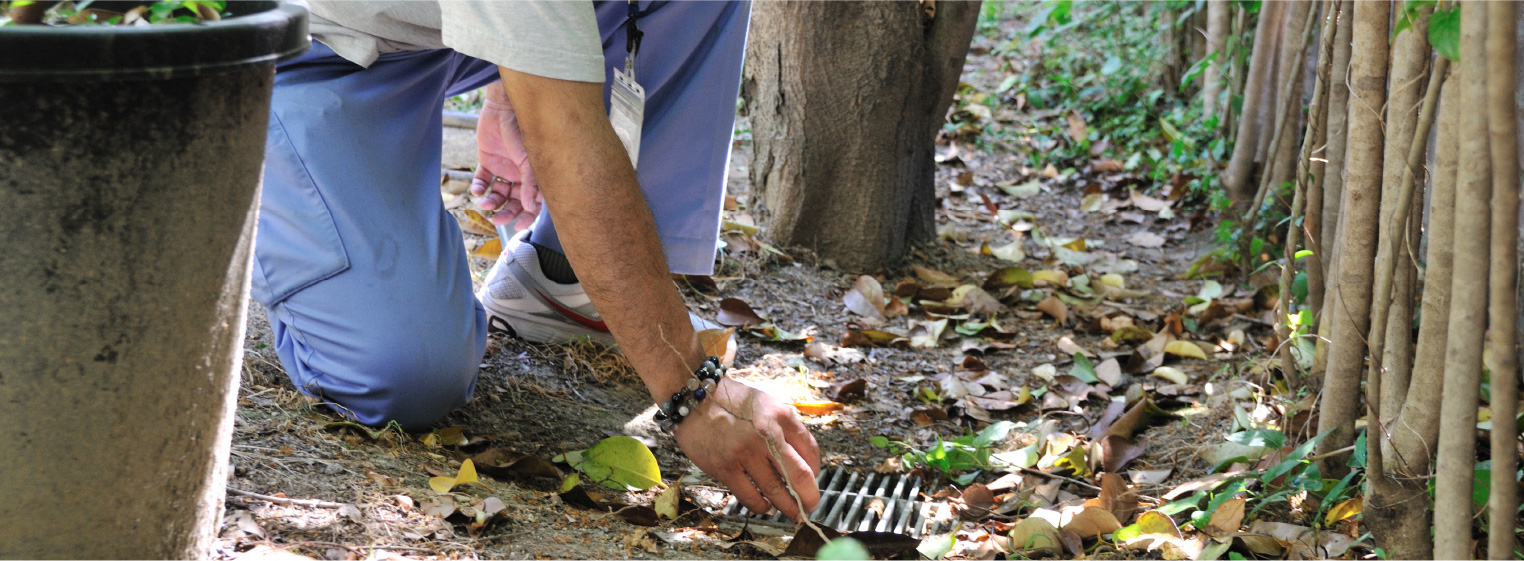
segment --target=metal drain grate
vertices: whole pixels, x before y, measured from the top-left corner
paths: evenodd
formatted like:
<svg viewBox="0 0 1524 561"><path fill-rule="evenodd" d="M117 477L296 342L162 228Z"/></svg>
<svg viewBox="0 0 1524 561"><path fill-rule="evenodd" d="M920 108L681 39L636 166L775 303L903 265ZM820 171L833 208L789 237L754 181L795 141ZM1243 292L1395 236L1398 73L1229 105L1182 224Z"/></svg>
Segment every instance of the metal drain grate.
<svg viewBox="0 0 1524 561"><path fill-rule="evenodd" d="M817 482L822 492L821 501L811 517L815 522L846 533L857 531L872 531L900 533L916 538L950 531L955 517L946 501L922 501L922 478L891 474L869 473L865 475L839 468L823 470ZM718 514L729 517L748 517L752 514L732 496L728 496ZM755 522L792 527L793 523L779 513L763 518L751 518Z"/></svg>

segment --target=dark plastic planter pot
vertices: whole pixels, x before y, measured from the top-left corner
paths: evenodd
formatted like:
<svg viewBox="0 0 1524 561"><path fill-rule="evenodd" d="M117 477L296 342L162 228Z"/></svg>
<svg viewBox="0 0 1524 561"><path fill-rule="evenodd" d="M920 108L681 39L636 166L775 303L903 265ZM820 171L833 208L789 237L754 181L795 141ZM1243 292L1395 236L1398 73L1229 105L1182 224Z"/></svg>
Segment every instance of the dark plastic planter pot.
<svg viewBox="0 0 1524 561"><path fill-rule="evenodd" d="M308 47L306 10L273 2L230 2L231 17L218 22L130 27L0 27L0 558L201 558L207 556L221 514L242 347L257 204L275 63Z"/></svg>

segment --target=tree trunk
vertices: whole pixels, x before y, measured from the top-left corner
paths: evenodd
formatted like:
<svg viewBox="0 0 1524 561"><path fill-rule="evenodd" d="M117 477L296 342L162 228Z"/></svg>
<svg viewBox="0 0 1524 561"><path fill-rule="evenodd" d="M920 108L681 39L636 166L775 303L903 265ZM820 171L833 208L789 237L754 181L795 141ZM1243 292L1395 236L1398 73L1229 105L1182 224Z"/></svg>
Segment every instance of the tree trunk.
<svg viewBox="0 0 1524 561"><path fill-rule="evenodd" d="M1333 431L1319 443L1318 453L1323 454L1349 446L1354 440L1354 422L1359 413L1360 390L1366 346L1364 338L1369 329L1373 263L1377 238L1376 225L1379 214L1382 146L1383 138L1380 109L1385 98L1390 5L1384 2L1356 2L1355 6L1352 57L1350 64L1350 96L1362 102L1349 104L1347 175L1342 206L1344 224L1339 233L1340 260L1335 288L1339 292L1340 312L1333 317L1335 338L1330 348L1319 419L1319 432ZM1321 467L1324 474L1336 476L1346 472L1345 457L1341 454L1323 458Z"/></svg>
<svg viewBox="0 0 1524 561"><path fill-rule="evenodd" d="M956 89L980 10L980 3L946 2L935 4L935 15L929 18L918 3L847 2L759 3L754 6L742 89L752 124L755 154L750 177L771 213L768 231L779 244L805 248L850 270L869 270L903 256L910 243L935 239L934 141Z"/></svg>
<svg viewBox="0 0 1524 561"><path fill-rule="evenodd" d="M1316 254L1307 260L1308 284L1308 308L1315 318L1322 311L1326 281L1322 240L1325 233L1323 210L1326 166L1330 91L1332 87L1332 56L1340 12L1347 10L1344 2L1330 0L1325 2L1319 52L1318 68L1319 76L1315 115L1309 116L1317 121L1317 126L1308 140L1313 150L1308 172L1311 176L1307 194L1305 226L1307 236L1306 247Z"/></svg>
<svg viewBox="0 0 1524 561"><path fill-rule="evenodd" d="M1304 70L1307 50L1316 7L1316 3L1308 2L1305 9L1300 5L1294 5L1289 10L1282 29L1281 50L1279 56L1280 80L1284 87L1276 106L1276 122L1280 127L1274 134L1282 138L1266 159L1269 189L1265 196L1275 201L1278 197L1270 195L1280 193L1284 185L1290 181L1295 173L1294 163L1297 152L1297 134L1301 129L1306 74Z"/></svg>
<svg viewBox="0 0 1524 561"><path fill-rule="evenodd" d="M1217 106L1221 92L1223 73L1228 55L1225 50L1231 4L1226 0L1208 0L1207 5L1207 15L1206 56L1215 56L1213 62L1207 66L1203 86L1203 118L1209 120L1217 115Z"/></svg>
<svg viewBox="0 0 1524 561"><path fill-rule="evenodd" d="M1233 153L1226 169L1221 177L1230 198L1240 212L1246 210L1254 197L1256 184L1250 181L1262 134L1261 128L1270 128L1274 124L1265 122L1263 109L1274 101L1276 86L1273 75L1274 55L1279 46L1276 38L1288 7L1283 1L1262 3L1255 32L1251 59L1244 88L1243 109L1239 121Z"/></svg>
<svg viewBox="0 0 1524 561"><path fill-rule="evenodd" d="M1488 292L1469 288L1452 292L1441 412L1435 498L1435 559L1460 559L1472 557L1472 496L1476 425ZM1460 125L1460 161L1456 198L1454 279L1488 279L1489 262L1491 167L1487 119L1485 36L1487 11L1485 2L1466 2L1461 5L1460 99L1463 110Z"/></svg>
<svg viewBox="0 0 1524 561"><path fill-rule="evenodd" d="M1459 155L1460 120L1462 112L1459 82L1453 69L1442 88L1429 218L1425 278L1419 335L1408 395L1395 422L1391 425L1392 445L1388 471L1408 479L1429 477L1437 447L1441 393L1433 389L1442 387L1452 285L1455 230L1456 181ZM1428 555L1431 550L1418 553Z"/></svg>
<svg viewBox="0 0 1524 561"><path fill-rule="evenodd" d="M1385 373L1381 381L1380 404L1382 426L1386 427L1399 411L1407 392L1412 364L1413 286L1416 282L1416 265L1410 257L1418 250L1410 244L1412 230L1406 218L1402 223L1393 223L1406 173L1412 163L1412 174L1421 174L1423 161L1410 161L1420 101L1424 96L1427 83L1425 77L1432 50L1427 40L1428 13L1424 13L1413 22L1412 29L1401 32L1395 41L1387 104L1386 141L1383 168L1383 185L1380 224L1382 228L1392 227L1390 232L1383 230L1383 235L1401 236L1403 243L1391 244L1382 240L1376 262L1396 259L1395 269L1391 279L1389 307L1381 314L1388 322L1383 328L1383 350L1378 364ZM1419 143L1427 144L1427 130L1423 130ZM1387 302L1377 300L1375 305L1388 306ZM1407 214L1412 217L1410 197Z"/></svg>
<svg viewBox="0 0 1524 561"><path fill-rule="evenodd" d="M1323 233L1320 256L1324 265L1325 277L1328 281L1323 301L1326 309L1335 300L1332 292L1337 266L1337 237L1341 211L1344 177L1344 163L1347 150L1349 84L1348 73L1351 55L1352 29L1354 8L1350 3L1346 3L1340 15L1335 35L1330 84L1327 129L1327 142L1325 150L1324 197L1322 212ZM1320 342L1319 347L1327 347ZM1319 316L1326 318L1326 313Z"/></svg>
<svg viewBox="0 0 1524 561"><path fill-rule="evenodd" d="M1488 556L1492 559L1512 559L1516 545L1515 526L1519 501L1517 484L1514 479L1517 467L1517 424L1513 422L1518 409L1517 302L1517 280L1519 228L1519 176L1516 157L1518 140L1514 102L1516 71L1514 56L1516 41L1514 26L1518 11L1512 2L1487 3L1488 128L1492 167L1492 212L1489 299L1489 329L1493 362L1491 412L1495 419L1490 437L1492 467Z"/></svg>

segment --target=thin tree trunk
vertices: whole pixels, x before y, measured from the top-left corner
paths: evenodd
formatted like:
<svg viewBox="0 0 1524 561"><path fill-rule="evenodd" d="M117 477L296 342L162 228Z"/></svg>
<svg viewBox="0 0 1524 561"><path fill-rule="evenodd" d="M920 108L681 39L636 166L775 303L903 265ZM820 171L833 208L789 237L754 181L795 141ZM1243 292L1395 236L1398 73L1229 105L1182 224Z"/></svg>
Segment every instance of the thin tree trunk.
<svg viewBox="0 0 1524 561"><path fill-rule="evenodd" d="M1322 218L1324 232L1320 256L1324 264L1325 278L1331 281L1337 276L1337 238L1340 221L1344 179L1344 162L1347 154L1349 85L1348 74L1351 53L1354 13L1353 4L1346 1L1340 15L1335 35L1329 95L1325 174ZM1323 301L1326 309L1334 301L1333 288L1335 283L1329 281ZM1319 317L1326 318L1326 313Z"/></svg>
<svg viewBox="0 0 1524 561"><path fill-rule="evenodd" d="M1376 261L1395 260L1395 268L1386 295L1376 301L1375 314L1387 323L1378 330L1384 339L1372 352L1383 372L1379 408L1384 413L1380 420L1384 428L1399 411L1407 393L1412 364L1413 285L1416 281L1416 264L1410 257L1417 250L1408 244L1411 229L1406 218L1394 223L1394 216L1411 216L1412 197L1401 199L1399 195L1422 171L1422 154L1427 142L1427 127L1417 131L1423 137L1414 139L1421 99L1428 108L1430 96L1425 96L1425 81L1437 86L1442 77L1426 71L1432 52L1427 40L1428 13L1424 12L1414 21L1411 29L1401 32L1395 41L1387 104L1386 139L1383 169L1383 189L1380 226L1385 229ZM1368 441L1390 448L1389 440L1372 438ZM1376 295L1383 294L1379 277ZM1374 325L1371 334L1379 334ZM1414 159L1414 145L1419 159Z"/></svg>
<svg viewBox="0 0 1524 561"><path fill-rule="evenodd" d="M1316 184L1311 174L1311 155L1318 138L1317 131L1322 128L1328 75L1330 65L1329 48L1334 30L1333 19L1337 12L1337 6L1332 6L1326 12L1320 38L1319 60L1307 127L1303 139L1293 184L1294 191L1284 255L1284 264L1279 285L1282 316L1290 315L1293 309L1291 298L1293 272L1297 261L1295 257L1302 228L1295 227L1305 199L1310 209L1312 201L1319 200L1311 196L1309 187ZM1283 344L1281 350L1282 369L1292 388L1302 387L1304 382L1297 370L1291 351L1293 345ZM1281 326L1280 340L1290 341L1289 325L1283 319ZM1309 263L1316 265L1317 259L1310 259ZM1308 26L1312 23L1309 17Z"/></svg>
<svg viewBox="0 0 1524 561"><path fill-rule="evenodd" d="M1323 212L1330 92L1332 88L1332 54L1340 12L1345 9L1345 3L1337 0L1324 1L1325 9L1319 53L1319 79L1315 98L1317 126L1311 135L1313 150L1308 172L1311 176L1307 196L1305 225L1307 237L1306 246L1315 253L1307 262L1308 280L1308 308L1315 318L1320 314L1323 304L1326 280L1322 249L1322 241L1325 234Z"/></svg>
<svg viewBox="0 0 1524 561"><path fill-rule="evenodd" d="M1517 468L1517 425L1514 421L1518 408L1517 303L1517 279L1519 228L1519 177L1517 157L1518 141L1514 100L1516 39L1514 26L1519 11L1513 2L1492 2L1487 4L1488 129L1492 168L1492 210L1489 303L1491 354L1493 358L1491 411L1494 421L1490 436L1492 468L1489 525L1488 557L1492 559L1513 559L1516 542L1515 529L1519 499L1515 475Z"/></svg>
<svg viewBox="0 0 1524 561"><path fill-rule="evenodd" d="M1476 421L1488 296L1484 290L1454 290L1451 303L1440 426L1438 462L1435 497L1435 559L1459 559L1472 557L1472 495ZM1460 80L1462 106L1468 108L1461 116L1461 157L1457 183L1456 216L1455 233L1454 279L1488 279L1489 263L1491 165L1488 139L1485 41L1487 10L1484 2L1461 3Z"/></svg>
<svg viewBox="0 0 1524 561"><path fill-rule="evenodd" d="M1390 425L1386 420L1400 408L1401 401L1393 402L1388 398L1400 385L1405 388L1408 379L1399 377L1380 360L1372 359L1369 367L1366 400L1369 410L1367 430L1367 479L1371 486L1366 501L1366 520L1379 545L1396 558L1415 558L1424 556L1428 547L1426 510L1413 508L1413 501L1422 499L1422 487L1391 478L1385 468ZM1408 224L1422 219L1412 213L1417 171L1423 163L1429 130L1433 123L1436 103L1449 62L1441 57L1436 61L1417 121L1408 135L1408 148L1399 185L1395 192L1384 193L1383 203L1388 195L1394 200L1392 215L1381 222L1382 233L1377 260L1370 336L1372 358L1383 356L1383 347L1389 339L1386 332L1395 322L1388 322L1389 314L1402 308L1396 297L1394 276L1401 274L1402 262L1408 257L1401 251L1410 238Z"/></svg>
<svg viewBox="0 0 1524 561"><path fill-rule="evenodd" d="M1453 70L1442 87L1429 216L1425 277L1419 335L1409 393L1397 418L1389 429L1392 433L1392 448L1388 470L1407 480L1429 477L1438 441L1440 403L1442 392L1434 390L1443 386L1452 287L1455 227L1456 184L1459 154L1460 121L1462 112L1461 86ZM1432 554L1431 548L1418 556Z"/></svg>
<svg viewBox="0 0 1524 561"><path fill-rule="evenodd" d="M1340 261L1335 289L1340 293L1340 311L1332 320L1337 324L1329 356L1319 417L1319 432L1332 431L1319 443L1318 450L1322 455L1350 446L1354 439L1354 422L1359 410L1360 386L1366 349L1364 337L1369 330L1371 286L1379 213L1382 145L1381 110L1385 96L1390 7L1387 2L1356 2L1350 80L1349 144L1343 213L1344 224L1339 233ZM1343 454L1325 456L1320 467L1325 475L1338 476L1346 471Z"/></svg>
<svg viewBox="0 0 1524 561"><path fill-rule="evenodd" d="M1255 32L1251 59L1243 92L1243 109L1235 138L1234 149L1227 168L1221 176L1230 198L1241 212L1246 210L1254 195L1254 185L1249 181L1253 170L1262 126L1272 126L1260 119L1268 98L1273 98L1276 90L1273 76L1274 54L1278 47L1275 36L1287 7L1283 2L1262 3Z"/></svg>
<svg viewBox="0 0 1524 561"><path fill-rule="evenodd" d="M1230 38L1233 42L1233 46L1228 67L1230 76L1229 91L1229 101L1222 109L1226 117L1220 129L1224 131L1237 131L1241 111L1234 111L1231 99L1242 99L1246 81L1245 70L1243 66L1241 53L1244 48L1249 37L1247 30L1248 19L1248 12L1236 3L1232 3L1233 20Z"/></svg>
<svg viewBox="0 0 1524 561"><path fill-rule="evenodd" d="M1208 0L1207 5L1207 15L1206 56L1215 56L1213 62L1209 64L1205 72L1205 80L1203 84L1203 118L1209 121L1218 114L1216 110L1222 89L1223 71L1228 55L1225 51L1225 46L1229 23L1229 15L1231 3L1226 0Z"/></svg>
<svg viewBox="0 0 1524 561"><path fill-rule="evenodd" d="M1279 103L1276 107L1278 128L1274 135L1284 138L1268 155L1267 165L1270 191L1264 196L1269 197L1271 193L1278 195L1295 173L1295 160L1297 153L1297 133L1300 129L1306 77L1305 67L1306 55L1314 27L1317 2L1306 2L1305 10L1299 5L1294 5L1289 9L1282 32L1281 50L1279 56L1281 72L1279 78L1284 87Z"/></svg>

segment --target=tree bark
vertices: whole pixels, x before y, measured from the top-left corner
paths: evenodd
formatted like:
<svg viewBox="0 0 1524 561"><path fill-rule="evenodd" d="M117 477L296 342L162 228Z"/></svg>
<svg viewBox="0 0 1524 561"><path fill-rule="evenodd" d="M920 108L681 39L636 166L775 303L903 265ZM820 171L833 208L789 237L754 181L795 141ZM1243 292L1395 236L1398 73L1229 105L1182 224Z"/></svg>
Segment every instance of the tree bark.
<svg viewBox="0 0 1524 561"><path fill-rule="evenodd" d="M1223 73L1228 55L1225 50L1231 4L1226 0L1208 0L1207 5L1206 57L1215 55L1213 62L1207 66L1204 76L1203 89L1203 119L1210 120L1217 115L1217 106L1222 89Z"/></svg>
<svg viewBox="0 0 1524 561"><path fill-rule="evenodd" d="M1518 486L1514 479L1517 468L1517 424L1513 422L1518 409L1517 288L1519 225L1519 177L1517 156L1518 141L1514 101L1516 40L1514 27L1518 13L1517 6L1511 2L1487 3L1488 128L1492 168L1492 211L1489 298L1489 329L1493 361L1491 410L1494 420L1490 436L1492 468L1489 525L1488 557L1492 559L1513 559L1516 544L1515 525L1519 503Z"/></svg>
<svg viewBox="0 0 1524 561"><path fill-rule="evenodd" d="M1382 146L1383 138L1380 109L1385 98L1390 5L1384 2L1356 2L1354 12L1353 43L1350 73L1349 149L1342 207L1344 226L1339 233L1340 261L1335 289L1339 291L1341 311L1333 318L1335 339L1330 349L1319 419L1319 432L1332 431L1319 443L1318 452L1324 454L1347 447L1354 441L1354 422L1359 410L1360 388L1366 347L1364 336L1368 332L1373 264L1377 234L1376 225L1379 214ZM1346 471L1343 454L1325 456L1320 467L1325 475L1338 476Z"/></svg>
<svg viewBox="0 0 1524 561"><path fill-rule="evenodd" d="M1366 401L1369 407L1368 420L1380 420L1368 424L1367 455L1367 479L1371 486L1366 501L1366 520L1379 545L1398 558L1423 557L1428 549L1426 510L1411 508L1412 500L1422 500L1422 487L1391 477L1384 464L1389 449L1390 419L1402 404L1389 398L1402 387L1404 395L1408 379L1374 358L1368 368ZM1436 62L1428 81L1422 107L1414 127L1408 133L1408 148L1398 189L1383 194L1383 204L1389 198L1394 199L1392 215L1383 220L1377 259L1369 340L1371 357L1390 356L1383 353L1390 325L1389 318L1403 307L1397 299L1394 277L1399 274L1407 257L1401 249L1410 239L1408 224L1420 220L1412 214L1417 170L1422 166L1429 130L1433 122L1437 98L1448 67L1448 60L1441 57ZM1399 324L1406 334L1406 324Z"/></svg>
<svg viewBox="0 0 1524 561"><path fill-rule="evenodd" d="M1273 126L1263 120L1263 108L1274 101L1276 83L1273 79L1274 54L1279 45L1275 39L1288 7L1283 1L1262 3L1255 32L1253 49L1244 89L1243 110L1239 120L1233 152L1228 165L1221 177L1230 198L1240 212L1246 210L1255 194L1255 185L1250 180L1259 146L1262 127Z"/></svg>
<svg viewBox="0 0 1524 561"><path fill-rule="evenodd" d="M1435 498L1435 559L1460 559L1472 556L1472 491L1475 454L1475 433L1488 295L1484 290L1454 290L1451 303L1440 426ZM1489 262L1491 167L1486 108L1487 104L1485 42L1487 10L1485 2L1465 2L1461 4L1460 83L1462 107L1469 108L1461 114L1459 175L1457 181L1456 216L1455 233L1454 279L1488 279Z"/></svg>
<svg viewBox="0 0 1524 561"><path fill-rule="evenodd" d="M1460 86L1453 70L1442 88L1429 218L1425 278L1419 335L1408 395L1395 422L1391 425L1392 447L1388 471L1408 479L1425 478L1430 475L1438 439L1441 393L1433 389L1442 387L1452 289L1457 171L1458 167L1461 108ZM1431 548L1418 556L1431 554Z"/></svg>
<svg viewBox="0 0 1524 561"><path fill-rule="evenodd" d="M1348 74L1351 52L1354 12L1352 4L1347 2L1340 15L1334 41L1329 97L1324 190L1324 201L1322 211L1323 235L1320 255L1325 269L1325 278L1331 281L1336 278L1337 262L1337 235L1340 222L1344 177L1344 163L1347 151L1349 85ZM1332 292L1334 283L1329 281L1323 301L1326 309L1334 299Z"/></svg>
<svg viewBox="0 0 1524 561"><path fill-rule="evenodd" d="M850 270L867 270L902 257L910 243L935 239L934 141L956 88L980 11L980 2L939 2L934 17L927 18L918 4L863 2L779 3L755 4L742 89L752 123L755 153L750 177L771 213L768 231L779 244L805 248Z"/></svg>
<svg viewBox="0 0 1524 561"><path fill-rule="evenodd" d="M1332 56L1340 12L1347 9L1344 2L1336 0L1324 1L1325 12L1323 16L1318 61L1318 81L1315 103L1315 114L1310 116L1318 124L1311 132L1309 140L1313 148L1311 159L1304 157L1308 162L1309 185L1304 223L1307 237L1305 244L1315 254L1307 261L1308 283L1308 308L1316 319L1322 310L1327 277L1323 261L1322 240L1325 233L1323 213L1330 91L1332 87Z"/></svg>
<svg viewBox="0 0 1524 561"><path fill-rule="evenodd" d="M1305 67L1306 53L1317 7L1316 2L1307 2L1305 9L1296 4L1289 9L1282 31L1281 51L1279 55L1280 81L1285 86L1276 106L1278 129L1274 134L1283 140L1273 148L1267 159L1267 169L1269 193L1279 193L1295 174L1297 147L1297 133L1300 129L1306 77Z"/></svg>
<svg viewBox="0 0 1524 561"><path fill-rule="evenodd" d="M1386 321L1380 332L1384 339L1378 364L1383 372L1379 408L1383 413L1381 420L1383 428L1398 413L1407 393L1413 358L1412 322L1413 318L1413 293L1416 280L1416 264L1411 258L1418 249L1411 244L1411 231L1407 217L1400 223L1392 222L1395 215L1411 216L1412 197L1399 200L1405 183L1418 180L1423 170L1422 149L1427 144L1427 128L1416 132L1424 136L1418 140L1419 160L1411 160L1420 102L1424 97L1428 78L1435 80L1443 78L1427 71L1432 52L1427 39L1428 14L1424 13L1412 23L1412 28L1400 33L1395 41L1387 104L1386 141L1383 168L1383 189L1380 224L1384 229L1382 235L1402 238L1399 243L1388 243L1384 236L1376 261L1395 260L1395 268L1390 281L1388 300L1376 300L1379 315ZM1398 204L1406 204L1399 213Z"/></svg>

